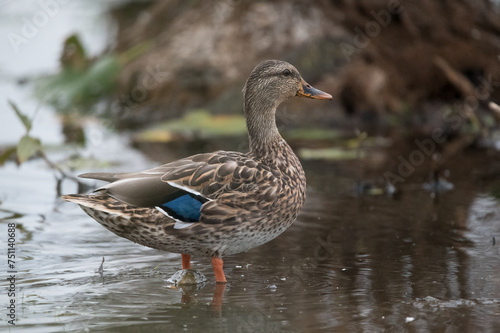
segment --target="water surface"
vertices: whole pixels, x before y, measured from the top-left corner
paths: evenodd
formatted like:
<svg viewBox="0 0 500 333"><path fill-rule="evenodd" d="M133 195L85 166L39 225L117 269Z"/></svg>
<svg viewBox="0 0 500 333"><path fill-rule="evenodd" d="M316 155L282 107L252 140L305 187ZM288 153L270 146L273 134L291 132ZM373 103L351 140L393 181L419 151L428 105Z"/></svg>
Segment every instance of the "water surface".
<svg viewBox="0 0 500 333"><path fill-rule="evenodd" d="M164 281L180 268L180 256L146 248L115 236L87 216L74 204L62 202L57 198L53 173L36 160L17 168L10 164L0 170L3 228L5 232L7 222L16 222L19 231L17 288L19 309L16 331L89 331L149 332L154 331L223 332L407 331L492 332L500 330L500 268L498 240L500 233L500 205L492 193L500 184L499 180L454 179L454 190L441 194L437 200L428 192L409 182L420 179L425 172L416 172L397 199L385 196L358 195L352 190L358 176L352 162L304 162L309 183L308 197L304 210L294 225L274 241L248 252L225 258L225 272L229 282L224 291L217 290L208 258L193 258L193 268L202 271L209 279L205 285L183 290ZM472 157L481 160L469 171L484 176L496 163L484 164L477 154L458 156L450 175L459 175L463 166L470 167ZM140 155L117 138L113 143L123 159L135 159L137 168L156 164L144 158L139 164ZM74 184L68 179L62 187L67 192L75 191Z"/></svg>

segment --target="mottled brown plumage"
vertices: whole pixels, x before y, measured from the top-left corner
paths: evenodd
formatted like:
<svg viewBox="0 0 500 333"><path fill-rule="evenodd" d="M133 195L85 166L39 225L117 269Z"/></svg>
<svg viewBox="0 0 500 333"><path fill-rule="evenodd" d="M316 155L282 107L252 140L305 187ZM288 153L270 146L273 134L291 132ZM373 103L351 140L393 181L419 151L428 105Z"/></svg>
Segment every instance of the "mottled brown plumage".
<svg viewBox="0 0 500 333"><path fill-rule="evenodd" d="M80 176L111 182L88 195L65 195L62 199L75 202L88 214L115 234L151 248L188 255L212 256L218 282L225 282L220 257L248 250L272 240L292 224L301 210L305 199L306 183L304 172L298 159L277 130L275 122L276 107L286 99L297 95L319 99L331 99L330 95L315 89L308 85L293 66L283 61L271 60L259 64L252 72L243 90L245 115L249 133L250 151L246 153L220 151L195 155L142 172L117 174L103 173L84 174ZM189 257L183 256L183 263L188 267Z"/></svg>

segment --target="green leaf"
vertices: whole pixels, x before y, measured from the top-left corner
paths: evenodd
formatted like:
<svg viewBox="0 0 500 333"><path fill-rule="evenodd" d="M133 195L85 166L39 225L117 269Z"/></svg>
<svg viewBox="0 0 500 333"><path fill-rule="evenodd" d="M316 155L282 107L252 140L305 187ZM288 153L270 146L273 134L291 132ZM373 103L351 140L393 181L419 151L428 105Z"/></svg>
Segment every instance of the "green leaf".
<svg viewBox="0 0 500 333"><path fill-rule="evenodd" d="M58 74L39 78L36 80L35 93L40 100L45 101L54 106L61 112L68 112L76 108L83 113L92 112L92 106L103 97L107 96L113 91L121 67L116 56L109 55L105 55L91 63L85 70L76 69L72 67L65 68Z"/></svg>
<svg viewBox="0 0 500 333"><path fill-rule="evenodd" d="M60 59L63 68L70 68L82 70L86 68L88 62L85 50L77 34L73 34L67 38L64 42L63 51L62 55Z"/></svg>
<svg viewBox="0 0 500 333"><path fill-rule="evenodd" d="M7 160L16 152L17 147L13 146L8 148L0 154L0 166L4 165Z"/></svg>
<svg viewBox="0 0 500 333"><path fill-rule="evenodd" d="M26 130L26 134L27 132L28 134L31 129L32 125L32 121L26 115L22 113L14 102L10 101L9 102L9 103L13 110L14 110L16 114L23 124Z"/></svg>
<svg viewBox="0 0 500 333"><path fill-rule="evenodd" d="M19 162L22 163L26 161L31 157L41 150L41 144L40 140L27 135L26 135L22 137L17 146L17 153Z"/></svg>

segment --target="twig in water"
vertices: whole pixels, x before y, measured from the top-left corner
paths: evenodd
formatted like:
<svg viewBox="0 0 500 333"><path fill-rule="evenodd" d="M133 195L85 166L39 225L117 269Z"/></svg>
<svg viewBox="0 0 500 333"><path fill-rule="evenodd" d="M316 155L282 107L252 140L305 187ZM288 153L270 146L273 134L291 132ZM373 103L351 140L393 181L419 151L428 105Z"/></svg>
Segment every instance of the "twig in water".
<svg viewBox="0 0 500 333"><path fill-rule="evenodd" d="M103 256L101 264L98 270L99 275L100 273L101 278L103 278L103 265L105 261L105 259Z"/></svg>

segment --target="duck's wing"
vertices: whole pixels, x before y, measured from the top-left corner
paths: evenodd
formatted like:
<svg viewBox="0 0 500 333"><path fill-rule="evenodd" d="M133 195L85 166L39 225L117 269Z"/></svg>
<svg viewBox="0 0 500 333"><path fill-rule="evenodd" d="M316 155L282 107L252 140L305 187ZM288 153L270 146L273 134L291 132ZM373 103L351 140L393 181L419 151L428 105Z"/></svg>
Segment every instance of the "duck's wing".
<svg viewBox="0 0 500 333"><path fill-rule="evenodd" d="M236 225L252 219L252 216L261 215L263 210L268 209L280 194L277 170L273 170L249 156L241 153L221 151L207 154L199 154L144 171L133 173L88 173L79 176L111 182L95 191L115 199L114 204L120 206L119 213L107 206L108 199L103 201L99 195L73 195L63 196L63 200L72 201L95 210L123 215L127 212L145 208L151 213L159 211L173 222L173 229L182 229L195 226Z"/></svg>
<svg viewBox="0 0 500 333"><path fill-rule="evenodd" d="M215 199L223 193L232 192L248 192L252 183L257 183L259 179L273 177L272 172L262 168L262 166L251 158L244 154L233 152L218 151L218 152L195 155L151 169L134 173L88 173L79 176L112 182L95 190L107 193L115 198L135 206L143 207L160 206L169 201L176 199L184 193L189 193L191 197L203 203Z"/></svg>

